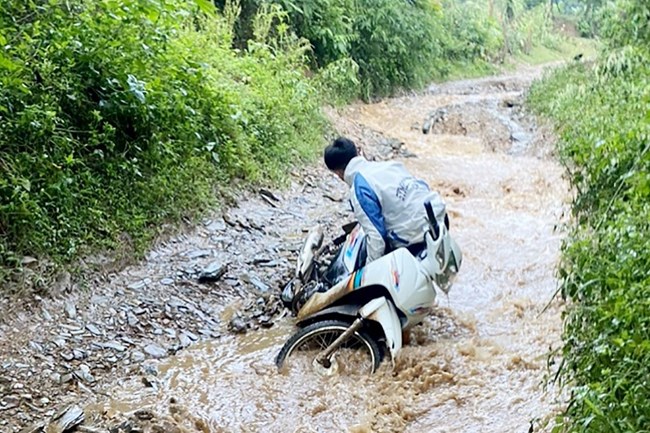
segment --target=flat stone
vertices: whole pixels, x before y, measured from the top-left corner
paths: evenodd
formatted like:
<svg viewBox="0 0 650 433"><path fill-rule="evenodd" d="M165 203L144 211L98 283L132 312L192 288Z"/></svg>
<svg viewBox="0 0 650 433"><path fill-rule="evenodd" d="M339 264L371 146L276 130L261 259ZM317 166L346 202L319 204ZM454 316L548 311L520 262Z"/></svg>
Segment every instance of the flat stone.
<svg viewBox="0 0 650 433"><path fill-rule="evenodd" d="M200 274L198 280L201 283L218 281L226 272L228 267L227 264L224 264L218 261L214 261L204 268Z"/></svg>
<svg viewBox="0 0 650 433"><path fill-rule="evenodd" d="M175 281L171 278L162 278L164 279L160 280L160 284L165 285L165 286L172 285L174 282Z"/></svg>
<svg viewBox="0 0 650 433"><path fill-rule="evenodd" d="M113 349L119 352L124 352L126 349L126 347L122 345L115 341L110 341L108 342L100 344L105 348Z"/></svg>
<svg viewBox="0 0 650 433"><path fill-rule="evenodd" d="M191 345L192 341L188 336L182 333L178 335L178 337L181 347L185 348Z"/></svg>
<svg viewBox="0 0 650 433"><path fill-rule="evenodd" d="M27 266L35 263L39 261L35 258L30 256L24 256L21 261L21 265L26 266Z"/></svg>
<svg viewBox="0 0 650 433"><path fill-rule="evenodd" d="M71 373L67 373L60 376L60 383L62 384L67 383L73 380L73 376Z"/></svg>
<svg viewBox="0 0 650 433"><path fill-rule="evenodd" d="M69 318L72 319L76 318L77 312L76 306L73 302L68 300L65 303L64 309Z"/></svg>
<svg viewBox="0 0 650 433"><path fill-rule="evenodd" d="M243 319L239 317L235 317L230 321L229 325L229 329L234 333L238 334L242 334L246 332L248 328L248 323L243 320Z"/></svg>
<svg viewBox="0 0 650 433"><path fill-rule="evenodd" d="M143 289L152 282L147 278L142 280L138 281L132 283L127 286L127 289L137 291L139 291Z"/></svg>
<svg viewBox="0 0 650 433"><path fill-rule="evenodd" d="M251 284L258 290L261 292L268 292L270 289L270 287L264 283L257 277L253 275L246 275L246 274L242 276L242 280Z"/></svg>
<svg viewBox="0 0 650 433"><path fill-rule="evenodd" d="M90 372L90 368L89 366L85 364L81 364L77 370L75 371L75 375L82 380L88 383L94 383L95 379Z"/></svg>
<svg viewBox="0 0 650 433"><path fill-rule="evenodd" d="M226 225L222 217L217 219L209 222L206 226L207 229L212 232L221 231L225 230L226 229Z"/></svg>
<svg viewBox="0 0 650 433"><path fill-rule="evenodd" d="M127 314L127 322L130 326L134 326L138 324L139 321L136 315L133 313L129 311Z"/></svg>
<svg viewBox="0 0 650 433"><path fill-rule="evenodd" d="M43 348L41 344L37 342L33 341L30 341L29 344L32 349L39 352L43 352Z"/></svg>
<svg viewBox="0 0 650 433"><path fill-rule="evenodd" d="M102 335L102 333L96 325L92 324L88 324L87 323L86 328L91 334L98 336Z"/></svg>
<svg viewBox="0 0 650 433"><path fill-rule="evenodd" d="M105 296L97 295L93 295L90 300L91 303L95 305L105 305L109 302L109 298Z"/></svg>
<svg viewBox="0 0 650 433"><path fill-rule="evenodd" d="M198 249L200 250L194 250L187 253L187 257L192 260L200 258L210 256L212 251L203 249Z"/></svg>
<svg viewBox="0 0 650 433"><path fill-rule="evenodd" d="M154 358L163 358L167 356L167 352L164 348L154 343L152 343L144 347L144 351L148 354Z"/></svg>
<svg viewBox="0 0 650 433"><path fill-rule="evenodd" d="M140 362L144 361L145 357L144 353L141 352L136 350L131 353L130 359L134 362Z"/></svg>
<svg viewBox="0 0 650 433"><path fill-rule="evenodd" d="M154 418L154 415L152 411L147 409L139 409L134 412L134 415L137 419L142 420L150 420Z"/></svg>
<svg viewBox="0 0 650 433"><path fill-rule="evenodd" d="M64 433L73 429L84 421L84 412L79 406L71 406L66 409L54 415L50 424L47 428L47 432L59 432Z"/></svg>
<svg viewBox="0 0 650 433"><path fill-rule="evenodd" d="M191 332L186 330L182 330L181 333L187 336L192 340L194 341L198 341L199 340L199 336Z"/></svg>
<svg viewBox="0 0 650 433"><path fill-rule="evenodd" d="M78 360L82 360L88 357L88 354L84 351L80 349L73 349L73 353L74 359Z"/></svg>

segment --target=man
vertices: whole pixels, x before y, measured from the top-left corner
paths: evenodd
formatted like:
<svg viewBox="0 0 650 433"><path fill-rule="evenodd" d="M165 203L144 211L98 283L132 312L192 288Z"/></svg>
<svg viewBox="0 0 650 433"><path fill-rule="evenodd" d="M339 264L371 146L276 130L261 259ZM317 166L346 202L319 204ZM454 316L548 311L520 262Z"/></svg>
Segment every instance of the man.
<svg viewBox="0 0 650 433"><path fill-rule="evenodd" d="M400 247L407 247L412 254L417 255L424 247L424 239L426 211L423 203L430 201L437 219L444 215L445 206L439 194L431 191L427 183L412 176L400 162L371 162L360 156L354 143L347 138L339 137L324 150L324 159L327 167L350 186L350 199L355 216L367 236L367 264L389 252Z"/></svg>

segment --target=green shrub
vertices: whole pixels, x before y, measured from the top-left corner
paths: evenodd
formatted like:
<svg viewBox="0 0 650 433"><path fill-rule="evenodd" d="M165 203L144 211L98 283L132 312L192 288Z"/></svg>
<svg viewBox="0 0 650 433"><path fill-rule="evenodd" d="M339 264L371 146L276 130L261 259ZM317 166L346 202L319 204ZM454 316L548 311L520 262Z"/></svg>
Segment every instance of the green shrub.
<svg viewBox="0 0 650 433"><path fill-rule="evenodd" d="M650 425L650 290L650 251L647 247L650 230L650 105L650 57L644 47L629 47L624 50L607 53L593 68L577 65L555 73L533 87L530 102L542 113L555 120L561 137L560 151L577 193L574 204L576 226L563 247L563 263L560 269L563 293L573 301L567 311L564 333L564 365L562 375L573 391L562 429L573 432L647 432Z"/></svg>
<svg viewBox="0 0 650 433"><path fill-rule="evenodd" d="M33 1L11 0L0 6L0 26L4 49L0 62L0 256L3 267L15 265L13 257L25 255L49 256L59 261L73 258L90 247L113 247L124 232L140 245L152 236L162 222L194 214L215 202L214 186L233 177L266 182L282 179L283 168L311 156L322 138L323 125L318 94L304 74L306 45L287 33L280 12L266 9L258 21L258 37L243 53L232 50L231 20L213 14L208 3L177 0L92 0L75 2L72 10L64 0Z"/></svg>

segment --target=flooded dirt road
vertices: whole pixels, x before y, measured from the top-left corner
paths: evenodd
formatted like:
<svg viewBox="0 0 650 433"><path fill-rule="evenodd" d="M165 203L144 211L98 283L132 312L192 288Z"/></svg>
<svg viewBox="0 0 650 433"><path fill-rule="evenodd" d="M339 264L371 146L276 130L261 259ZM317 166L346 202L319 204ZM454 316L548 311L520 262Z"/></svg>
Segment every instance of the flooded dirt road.
<svg viewBox="0 0 650 433"><path fill-rule="evenodd" d="M554 228L562 223L568 193L560 165L551 157L552 142L521 109L522 95L540 70L527 70L508 76L449 83L432 87L422 94L386 100L376 104L354 106L331 116L339 132L363 144L370 155L387 143L404 143L400 158L414 174L425 179L445 197L452 220L452 233L464 252L464 263L456 283L448 297L440 294L437 312L413 332L410 344L405 346L394 368L386 361L375 376L318 377L309 372L279 373L274 364L275 355L293 330L291 317L275 318L272 326L241 335L224 332L184 349L165 359L147 359L139 372L115 378L101 393L88 398L87 418L101 425L112 425L116 431L175 432L440 432L550 432L552 418L559 409L557 389L547 385L549 352L560 347L561 305L557 300L550 303L557 286L554 274L562 234ZM299 243L302 228L310 227L313 220L347 222L344 203L337 201L346 191L321 169L318 173L334 200L319 196L303 210L297 198L291 205L295 216L285 213L282 220L297 229L280 232L280 242ZM224 327L247 301L234 295L226 297L215 313ZM229 243L228 249L238 249L238 243ZM292 262L292 252L281 259ZM244 208L247 216L256 211Z"/></svg>

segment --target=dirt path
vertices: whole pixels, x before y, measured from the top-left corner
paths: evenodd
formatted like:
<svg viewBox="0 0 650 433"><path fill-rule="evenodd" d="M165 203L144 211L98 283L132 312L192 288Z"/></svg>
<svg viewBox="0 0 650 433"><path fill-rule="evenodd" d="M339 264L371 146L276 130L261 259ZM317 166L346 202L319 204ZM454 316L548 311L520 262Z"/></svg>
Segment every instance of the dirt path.
<svg viewBox="0 0 650 433"><path fill-rule="evenodd" d="M552 144L521 110L521 94L540 70L527 70L510 76L455 82L432 87L424 94L353 107L332 116L339 131L365 144L370 156L402 158L412 171L443 193L452 215L452 230L464 251L465 263L449 298L441 298L439 312L413 333L412 343L405 348L394 370L387 364L373 377L341 377L318 379L308 375L279 375L272 360L292 329L291 320L277 308L275 292L289 270L304 229L317 221L333 226L350 218L342 201L346 188L321 169L295 174L291 190L243 200L222 219L217 216L187 234L164 243L150 253L145 263L91 282L91 291L34 302L27 311L2 319L0 427L10 431L52 415L56 407L69 403L88 403L86 425L113 426L115 431L294 432L513 432L549 431L547 423L557 409L557 390L545 388L547 353L560 346L561 306L555 302L543 311L556 289L554 269L562 236L553 230L563 217L567 192L560 167L549 155Z"/></svg>

